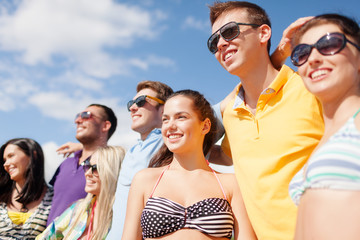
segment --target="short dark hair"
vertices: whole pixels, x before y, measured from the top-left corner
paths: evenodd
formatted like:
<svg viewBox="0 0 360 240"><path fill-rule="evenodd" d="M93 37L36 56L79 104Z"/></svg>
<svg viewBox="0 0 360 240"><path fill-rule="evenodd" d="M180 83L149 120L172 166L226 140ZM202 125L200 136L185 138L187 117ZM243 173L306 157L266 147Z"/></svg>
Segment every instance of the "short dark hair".
<svg viewBox="0 0 360 240"><path fill-rule="evenodd" d="M217 120L215 116L214 112L210 104L202 94L197 91L187 89L185 90L181 90L174 93L170 96L167 100L177 96L185 96L193 101L193 109L197 114L198 118L203 122L207 117L211 123L211 127L209 132L205 136L203 144L203 154L206 155L214 145L216 140L217 130ZM167 165L171 163L173 158L173 153L169 150L165 144L163 145L150 161L149 167L159 167Z"/></svg>
<svg viewBox="0 0 360 240"><path fill-rule="evenodd" d="M44 177L44 155L41 147L39 143L32 139L28 138L15 138L8 141L0 147L0 153L0 202L3 202L7 204L12 204L11 198L13 190L15 187L15 182L11 179L9 174L5 171L4 166L4 152L6 147L10 144L15 145L23 151L25 155L29 157L30 161L27 169L25 173L25 184L16 200L24 205L24 206L34 201L38 200L41 196L44 190L46 183Z"/></svg>
<svg viewBox="0 0 360 240"><path fill-rule="evenodd" d="M269 26L271 29L271 22L269 17L265 10L256 4L245 1L232 1L222 2L216 1L213 3L214 4L209 6L210 12L210 19L211 25L213 25L217 18L222 14L233 10L242 9L246 10L249 23L254 24L261 25L265 24ZM267 45L267 49L269 53L270 51L271 43L271 39L269 39Z"/></svg>
<svg viewBox="0 0 360 240"><path fill-rule="evenodd" d="M157 93L157 95L156 97L164 101L164 103L167 99L173 92L172 88L167 85L163 83L158 81L154 81L146 80L147 81L142 81L138 83L136 90L138 92L142 90L143 89L151 89Z"/></svg>
<svg viewBox="0 0 360 240"><path fill-rule="evenodd" d="M116 129L117 125L117 118L115 114L112 109L104 105L100 104L99 104L93 103L95 104L91 104L87 107L89 107L93 106L98 107L103 109L104 113L105 120L110 122L111 124L111 126L108 132L108 136L107 139L110 139L111 135L112 136Z"/></svg>
<svg viewBox="0 0 360 240"><path fill-rule="evenodd" d="M355 40L356 44L360 45L360 29L358 24L355 20L350 18L346 16L335 13L328 13L326 14L322 14L315 17L304 24L298 31L295 36L293 40L293 44L294 46L298 44L300 39L304 33L308 31L310 28L324 24L328 24L329 23L337 25L341 30L344 34L350 36Z"/></svg>

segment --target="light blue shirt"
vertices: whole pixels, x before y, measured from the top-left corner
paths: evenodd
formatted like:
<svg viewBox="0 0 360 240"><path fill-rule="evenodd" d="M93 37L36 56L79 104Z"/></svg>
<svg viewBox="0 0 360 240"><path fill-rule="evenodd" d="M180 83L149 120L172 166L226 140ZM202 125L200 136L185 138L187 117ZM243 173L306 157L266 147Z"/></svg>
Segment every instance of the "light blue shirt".
<svg viewBox="0 0 360 240"><path fill-rule="evenodd" d="M154 129L147 137L144 141L138 139L138 143L131 148L126 154L122 164L115 196L115 201L113 207L113 216L112 227L106 239L113 240L117 240L121 239L125 219L128 195L131 183L134 176L137 172L143 169L148 167L149 162L152 157L159 149L162 146L163 142L160 129Z"/></svg>

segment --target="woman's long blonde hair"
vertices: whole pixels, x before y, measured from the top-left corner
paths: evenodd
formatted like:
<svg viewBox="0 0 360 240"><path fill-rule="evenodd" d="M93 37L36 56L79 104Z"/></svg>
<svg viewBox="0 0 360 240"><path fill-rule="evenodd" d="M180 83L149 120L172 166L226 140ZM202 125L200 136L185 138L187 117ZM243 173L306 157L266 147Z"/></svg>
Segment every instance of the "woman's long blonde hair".
<svg viewBox="0 0 360 240"><path fill-rule="evenodd" d="M94 197L97 198L97 203L96 208L98 208L97 213L93 220L99 224L93 230L91 240L99 240L104 239L111 225L113 213L112 207L115 199L115 192L116 192L118 176L120 171L122 161L126 152L122 147L116 146L107 146L97 149L90 158L96 159L97 168L101 184L100 192L98 196L88 193L85 199L81 201L73 220L69 226L69 231L65 234L64 239L68 236L79 222L81 217L85 211L87 211L91 204Z"/></svg>

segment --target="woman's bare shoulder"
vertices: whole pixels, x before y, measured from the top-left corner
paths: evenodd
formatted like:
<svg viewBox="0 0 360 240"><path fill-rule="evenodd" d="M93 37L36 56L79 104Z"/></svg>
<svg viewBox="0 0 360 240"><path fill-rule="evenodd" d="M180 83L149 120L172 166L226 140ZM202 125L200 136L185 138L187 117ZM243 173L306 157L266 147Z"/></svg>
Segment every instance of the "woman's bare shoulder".
<svg viewBox="0 0 360 240"><path fill-rule="evenodd" d="M217 172L216 174L222 179L231 181L236 180L235 174L233 173L221 173Z"/></svg>
<svg viewBox="0 0 360 240"><path fill-rule="evenodd" d="M234 188L232 187L237 186L237 181L234 173L217 173L217 174L222 185L227 188Z"/></svg>
<svg viewBox="0 0 360 240"><path fill-rule="evenodd" d="M145 182L151 181L155 179L156 180L160 175L165 167L160 167L156 168L146 168L141 170L135 174L134 181L138 181Z"/></svg>

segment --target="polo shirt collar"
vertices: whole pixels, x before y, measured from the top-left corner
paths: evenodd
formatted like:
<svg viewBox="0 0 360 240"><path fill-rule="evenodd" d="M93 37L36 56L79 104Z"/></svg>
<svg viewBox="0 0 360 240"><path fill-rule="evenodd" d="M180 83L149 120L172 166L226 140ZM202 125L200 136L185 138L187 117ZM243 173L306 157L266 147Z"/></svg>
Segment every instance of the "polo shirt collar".
<svg viewBox="0 0 360 240"><path fill-rule="evenodd" d="M290 77L292 73L292 71L288 71L291 69L287 66L283 65L276 77L270 85L269 87L264 89L261 94L260 98L263 97L270 98L270 97L278 92ZM233 109L236 109L240 107L244 102L244 93L245 95L244 89L241 82L237 88L237 93L235 97L234 106L233 104Z"/></svg>
<svg viewBox="0 0 360 240"><path fill-rule="evenodd" d="M160 133L161 135L161 130L160 128L156 128L152 130L148 135L145 140L138 139L138 143L142 143L147 140L158 136Z"/></svg>

